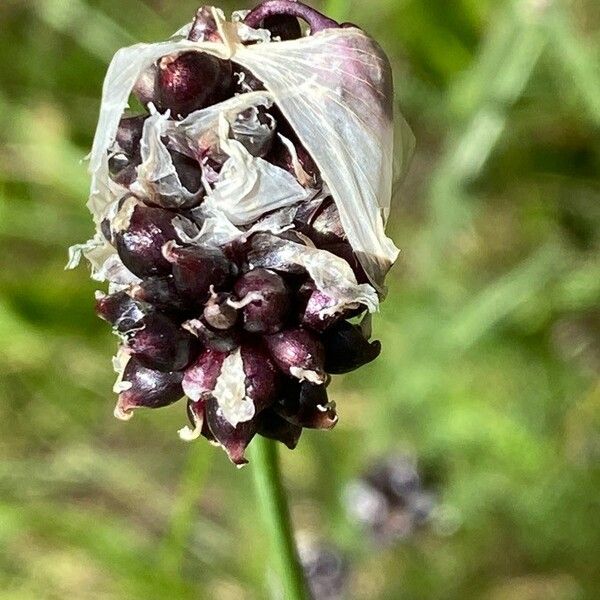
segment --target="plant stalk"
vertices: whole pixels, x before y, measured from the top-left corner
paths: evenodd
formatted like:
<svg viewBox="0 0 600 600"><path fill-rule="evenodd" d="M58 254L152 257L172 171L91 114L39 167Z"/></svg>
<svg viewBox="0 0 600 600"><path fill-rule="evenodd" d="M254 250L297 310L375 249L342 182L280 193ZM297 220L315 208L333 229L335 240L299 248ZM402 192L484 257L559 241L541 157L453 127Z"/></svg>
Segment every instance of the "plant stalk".
<svg viewBox="0 0 600 600"><path fill-rule="evenodd" d="M257 435L248 449L252 455L251 466L253 472L258 501L268 531L271 555L277 568L285 600L308 600L309 596L302 567L300 563L294 538L286 494L283 486L278 457L276 442Z"/></svg>

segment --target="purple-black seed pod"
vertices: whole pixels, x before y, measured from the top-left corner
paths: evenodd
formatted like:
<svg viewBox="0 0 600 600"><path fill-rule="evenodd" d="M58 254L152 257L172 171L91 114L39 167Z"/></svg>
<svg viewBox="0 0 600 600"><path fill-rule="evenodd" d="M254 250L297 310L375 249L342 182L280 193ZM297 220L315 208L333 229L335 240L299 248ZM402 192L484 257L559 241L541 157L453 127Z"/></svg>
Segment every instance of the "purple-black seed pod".
<svg viewBox="0 0 600 600"><path fill-rule="evenodd" d="M120 221L119 228L114 227L113 233L118 254L126 267L137 276L142 278L157 275L169 275L171 266L162 253L162 247L166 242L177 239L177 235L172 223L173 213L160 208L148 207L130 197L124 204L116 218Z"/></svg>
<svg viewBox="0 0 600 600"><path fill-rule="evenodd" d="M316 385L306 381L288 380L278 401L273 405L273 409L282 417L292 423L301 427L316 429L331 429L338 423L338 417L334 405L329 402L325 385Z"/></svg>
<svg viewBox="0 0 600 600"><path fill-rule="evenodd" d="M244 329L253 333L275 333L283 327L290 307L289 296L289 291L282 277L271 271L264 269L255 269L243 275L237 280L234 286L235 293L240 302L235 305L241 307Z"/></svg>
<svg viewBox="0 0 600 600"><path fill-rule="evenodd" d="M240 467L248 463L245 457L245 451L248 445L256 433L257 424L255 419L245 422L238 423L236 427L232 426L222 415L216 398L210 398L206 401L205 410L205 418L209 429L217 442L223 447L232 463Z"/></svg>
<svg viewBox="0 0 600 600"><path fill-rule="evenodd" d="M235 328L224 330L215 329L211 327L201 319L192 319L183 324L183 327L196 336L203 346L216 352L226 353L239 347L242 341L242 336L240 331Z"/></svg>
<svg viewBox="0 0 600 600"><path fill-rule="evenodd" d="M157 408L167 406L177 401L184 395L182 387L183 372L166 372L148 369L132 358L127 362L122 378L121 389L117 406L115 410L115 415L122 419L130 418L134 409L142 407L149 408Z"/></svg>
<svg viewBox="0 0 600 600"><path fill-rule="evenodd" d="M246 395L253 401L257 413L269 406L275 401L278 392L280 379L280 374L273 361L266 351L257 345L245 345L240 348L245 377Z"/></svg>
<svg viewBox="0 0 600 600"><path fill-rule="evenodd" d="M324 359L325 355L323 345L316 335L303 328L296 328L282 331L264 338L270 352L278 367L286 374L301 380L306 380L316 384L325 383L326 377L324 366Z"/></svg>
<svg viewBox="0 0 600 600"><path fill-rule="evenodd" d="M191 357L193 339L190 333L184 330L168 317L159 313L152 313L143 319L141 328L132 331L127 334L125 344L130 353L141 365L151 369L163 371L177 371L185 368L189 362Z"/></svg>
<svg viewBox="0 0 600 600"><path fill-rule="evenodd" d="M203 350L193 363L186 369L182 383L185 393L190 399L195 401L204 400L211 394L215 387L224 361L227 355L223 353L208 348Z"/></svg>
<svg viewBox="0 0 600 600"><path fill-rule="evenodd" d="M172 275L165 277L148 277L130 288L127 293L135 300L151 304L153 306L165 311L182 311L187 308L186 304L180 296L177 290Z"/></svg>
<svg viewBox="0 0 600 600"><path fill-rule="evenodd" d="M283 418L272 409L265 409L257 418L257 424L258 428L257 432L264 437L278 441L282 443L290 449L293 450L297 445L301 436L302 431L302 427L294 424Z"/></svg>
<svg viewBox="0 0 600 600"><path fill-rule="evenodd" d="M213 293L205 305L203 313L204 320L208 326L214 329L221 330L227 330L231 328L236 324L238 316L238 312L229 302L232 298L231 294L225 293Z"/></svg>
<svg viewBox="0 0 600 600"><path fill-rule="evenodd" d="M96 297L96 313L98 316L112 325L114 329L120 333L125 333L133 329L141 327L144 319L151 312L152 307L136 301L131 298L124 292L119 292L109 295L98 293Z"/></svg>
<svg viewBox="0 0 600 600"><path fill-rule="evenodd" d="M211 285L216 290L221 289L228 281L231 274L232 266L221 250L196 246L183 247L171 242L163 248L163 256L171 264L175 284L180 293L188 300L198 305L203 305L209 297Z"/></svg>
<svg viewBox="0 0 600 600"><path fill-rule="evenodd" d="M226 98L232 82L232 70L231 63L204 53L194 52L187 52L177 56L165 56L158 62L156 106L163 113L169 108L172 112L173 116L183 118L192 112L221 101Z"/></svg>
<svg viewBox="0 0 600 600"><path fill-rule="evenodd" d="M358 326L341 321L323 333L323 343L325 347L325 368L328 373L341 374L350 372L376 359L381 351L381 345L379 341L370 342L366 339Z"/></svg>
<svg viewBox="0 0 600 600"><path fill-rule="evenodd" d="M300 38L302 35L302 30L298 21L295 17L286 15L274 15L265 18L260 27L264 29L268 29L271 33L272 38L279 37L281 41L291 40Z"/></svg>

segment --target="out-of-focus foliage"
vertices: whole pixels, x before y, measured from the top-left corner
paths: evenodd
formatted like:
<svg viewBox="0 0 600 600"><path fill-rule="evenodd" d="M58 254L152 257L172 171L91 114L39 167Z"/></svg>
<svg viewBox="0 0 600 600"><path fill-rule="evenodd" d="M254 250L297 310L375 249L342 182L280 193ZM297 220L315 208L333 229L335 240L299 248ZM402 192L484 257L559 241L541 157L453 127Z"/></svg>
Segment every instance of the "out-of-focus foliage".
<svg viewBox="0 0 600 600"><path fill-rule="evenodd" d="M377 362L333 386L342 421L332 433L306 433L296 452L283 452L296 528L338 546L346 557L353 599L597 599L600 555L600 317L599 204L600 140L600 13L597 2L536 0L374 0L370 2L331 0L326 8L334 17L360 24L380 41L394 62L398 103L417 136L417 152L405 185L399 186L390 228L403 254L391 277L389 296L374 324L385 350ZM83 269L65 273L66 247L87 238L92 226L86 210L87 176L82 160L91 145L105 65L118 47L140 40L163 39L195 12L190 0L5 0L0 7L0 358L0 598L7 599L265 598L266 542L252 494L250 472L233 470L222 453L203 443L184 445L175 434L185 419L182 405L138 415L127 425L113 419L110 360L116 341L92 312L94 286ZM425 484L437 500L425 524L403 541L378 549L345 514L341 491L377 456L397 451L415 454Z"/></svg>

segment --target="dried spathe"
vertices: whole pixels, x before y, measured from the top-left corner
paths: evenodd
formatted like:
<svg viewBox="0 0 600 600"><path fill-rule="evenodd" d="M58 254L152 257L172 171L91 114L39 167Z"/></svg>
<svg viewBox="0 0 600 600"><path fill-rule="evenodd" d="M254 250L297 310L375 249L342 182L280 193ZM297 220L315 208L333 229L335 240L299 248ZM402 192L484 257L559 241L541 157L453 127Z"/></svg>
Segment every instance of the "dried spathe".
<svg viewBox="0 0 600 600"><path fill-rule="evenodd" d="M254 435L265 435L295 448L303 427L329 429L337 423L336 407L327 397L328 373L348 372L374 359L380 351L379 342L369 342L364 329L345 320L378 310L385 276L398 252L384 232L391 190L392 150L391 79L388 61L376 43L357 27L340 25L302 4L288 0L270 0L228 22L220 10L203 6L193 22L165 43L139 44L116 52L104 84L100 116L90 160L92 183L89 205L98 229L93 239L71 249L69 266L75 266L82 254L90 261L94 279L109 282L109 295L98 293L97 314L110 323L122 342L115 363L118 418L129 418L136 408L167 406L186 395L190 424L179 433L187 440L202 435L225 449L234 464L245 464L244 451ZM132 95L144 106L144 114L131 115L126 110ZM309 32L303 35L298 18L308 22Z"/></svg>

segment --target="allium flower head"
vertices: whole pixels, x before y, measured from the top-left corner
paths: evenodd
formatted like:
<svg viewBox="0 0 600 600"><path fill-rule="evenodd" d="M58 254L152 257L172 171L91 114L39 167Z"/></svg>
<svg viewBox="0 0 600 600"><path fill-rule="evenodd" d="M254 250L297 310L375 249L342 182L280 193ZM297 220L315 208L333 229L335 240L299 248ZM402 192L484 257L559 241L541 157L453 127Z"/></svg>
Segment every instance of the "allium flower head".
<svg viewBox="0 0 600 600"><path fill-rule="evenodd" d="M116 53L106 74L98 125L90 157L91 191L88 205L97 227L94 238L71 249L70 267L77 264L82 254L91 262L93 279L108 282L108 294L97 293L97 314L111 324L121 343L114 365L118 373L116 417L128 419L137 408L167 406L186 396L190 424L179 432L185 440L203 436L224 448L235 465L245 464L244 450L257 433L295 447L303 427L331 429L339 418L326 390L332 373L347 373L378 357L380 344L370 341L370 317L384 295L384 278L398 252L384 232L392 188L392 87L389 63L378 45L356 26L340 25L297 1L269 0L251 11L239 11L228 21L219 8L201 7L193 20L167 41L124 48ZM144 107L140 115L127 110L132 98ZM305 34L299 21L309 24Z"/></svg>

